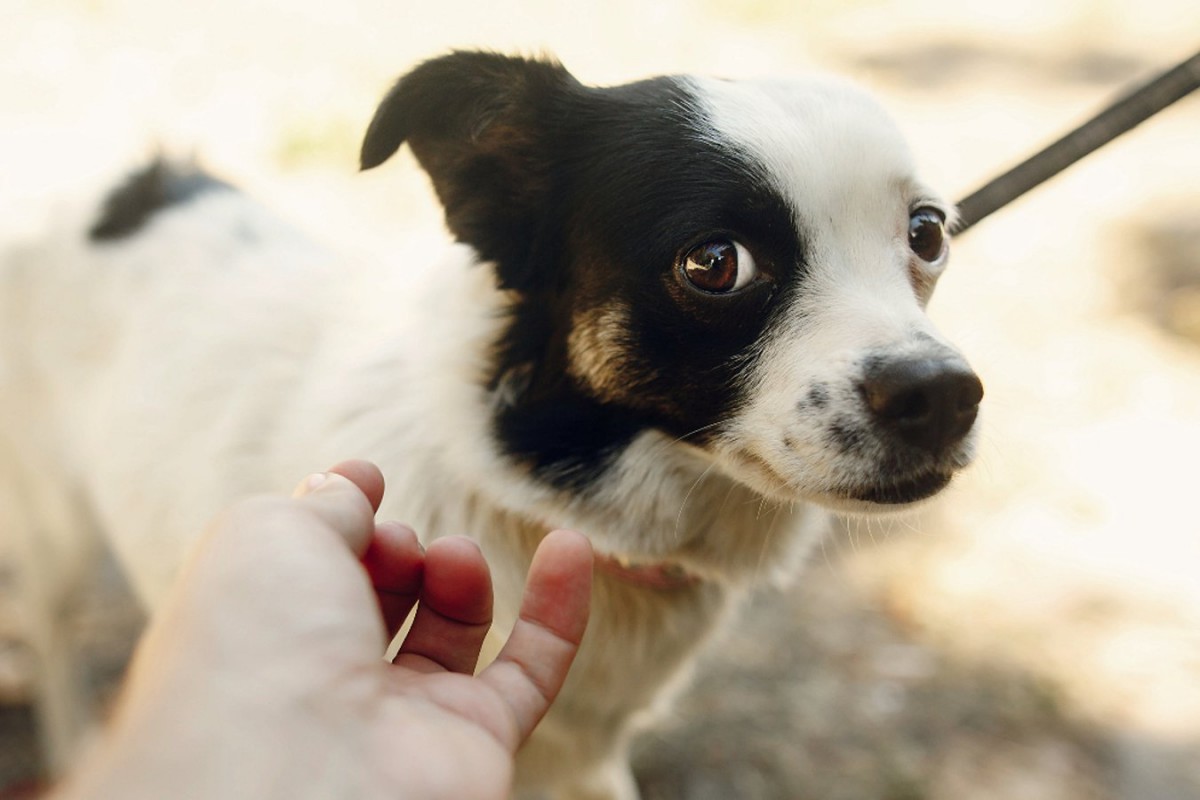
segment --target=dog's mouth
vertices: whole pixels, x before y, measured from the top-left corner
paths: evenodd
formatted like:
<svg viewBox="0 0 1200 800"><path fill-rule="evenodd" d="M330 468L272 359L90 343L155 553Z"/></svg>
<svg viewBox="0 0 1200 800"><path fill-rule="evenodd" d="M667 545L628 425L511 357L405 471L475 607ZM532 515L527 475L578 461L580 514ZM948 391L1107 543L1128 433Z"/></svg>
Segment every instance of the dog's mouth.
<svg viewBox="0 0 1200 800"><path fill-rule="evenodd" d="M846 500L885 505L905 505L928 499L946 488L952 479L954 473L946 471L933 471L913 477L908 477L898 480L886 480L867 485L848 486L833 493Z"/></svg>
<svg viewBox="0 0 1200 800"><path fill-rule="evenodd" d="M901 471L870 470L877 476L873 479L849 476L813 490L795 489L796 484L789 482L765 459L748 451L741 456L743 465L751 467L777 495L791 494L796 491L803 497L834 510L869 510L869 506L904 506L931 498L949 485L954 475L970 459L957 459L949 463L917 466L909 465Z"/></svg>

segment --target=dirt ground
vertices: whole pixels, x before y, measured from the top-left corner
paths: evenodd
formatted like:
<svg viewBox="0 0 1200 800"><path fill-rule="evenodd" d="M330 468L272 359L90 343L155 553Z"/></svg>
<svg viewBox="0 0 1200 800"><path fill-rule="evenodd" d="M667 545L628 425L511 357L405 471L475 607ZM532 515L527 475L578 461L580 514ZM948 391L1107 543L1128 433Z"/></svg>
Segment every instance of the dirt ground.
<svg viewBox="0 0 1200 800"><path fill-rule="evenodd" d="M906 520L848 521L790 588L763 588L709 654L674 715L639 741L637 770L647 800L757 798L845 800L1186 800L1200 797L1200 529L1194 510L1200 416L1200 102L1185 101L962 237L930 311L941 328L966 351L987 385L981 462L935 505ZM582 80L602 84L668 71L734 76L793 74L813 67L849 73L876 89L898 118L930 180L956 198L1085 117L1125 86L1191 54L1200 42L1200 5L1182 0L961 2L933 8L888 0L585 2L438 3L436 10L374 0L174 3L157 0L6 0L0 42L0 237L34 230L49 198L158 145L191 152L327 240L378 248L437 218L411 161L361 176L353 171L358 136L387 82L417 60L457 45L557 54ZM34 795L40 767L28 701L35 665L25 644L22 580L6 531L0 531L0 800ZM72 617L78 635L79 671L104 708L141 621L111 564L99 564Z"/></svg>

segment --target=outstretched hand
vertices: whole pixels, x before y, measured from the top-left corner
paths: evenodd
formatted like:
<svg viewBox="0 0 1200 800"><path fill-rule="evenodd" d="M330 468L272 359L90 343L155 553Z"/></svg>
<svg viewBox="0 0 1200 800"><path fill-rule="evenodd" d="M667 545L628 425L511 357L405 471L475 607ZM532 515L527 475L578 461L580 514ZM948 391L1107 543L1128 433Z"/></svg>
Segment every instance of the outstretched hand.
<svg viewBox="0 0 1200 800"><path fill-rule="evenodd" d="M306 479L291 497L261 497L239 503L214 523L140 647L108 741L66 790L70 797L319 798L338 797L505 798L511 786L513 754L543 716L564 681L586 626L592 570L591 546L581 534L561 530L547 535L533 559L518 620L499 656L477 675L473 674L492 616L491 579L484 557L471 539L441 538L423 552L413 531L400 524L373 520L384 490L382 474L372 464L353 460ZM414 622L392 662L382 660L384 648L415 606Z"/></svg>

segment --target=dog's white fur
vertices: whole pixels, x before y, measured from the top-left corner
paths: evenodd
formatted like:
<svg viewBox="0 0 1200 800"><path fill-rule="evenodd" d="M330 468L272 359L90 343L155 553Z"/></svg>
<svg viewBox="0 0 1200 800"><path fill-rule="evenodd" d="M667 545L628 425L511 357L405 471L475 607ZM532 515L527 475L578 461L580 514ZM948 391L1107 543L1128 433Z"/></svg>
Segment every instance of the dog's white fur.
<svg viewBox="0 0 1200 800"><path fill-rule="evenodd" d="M916 297L908 269L912 255L895 244L907 235L907 210L924 202L944 207L935 193L919 181L908 150L891 120L871 97L844 81L822 78L803 83L732 84L713 80L704 84L716 129L728 140L739 142L769 166L768 174L797 211L798 227L807 238L809 265L805 292L783 326L764 339L765 353L752 405L739 417L729 437L728 457L748 469L740 478L768 496L791 501L798 495L825 506L850 511L866 510L863 505L837 497L831 489L852 473L870 474L871 452L831 457L817 430L818 416L795 419L794 405L815 383L843 384L863 352L880 349L898 356L947 345L923 311L928 297ZM945 256L937 264L918 264L933 284L945 266ZM802 446L783 449L781 431L785 427Z"/></svg>
<svg viewBox="0 0 1200 800"><path fill-rule="evenodd" d="M77 551L88 531L103 531L150 608L164 595L191 542L213 515L241 494L289 488L304 472L347 457L369 457L381 466L390 486L380 517L405 519L427 538L468 532L479 540L495 573L497 641L511 625L531 550L550 526L585 530L600 551L680 564L703 580L671 591L647 589L598 572L591 629L562 697L519 758L519 785L566 798L629 798L636 795L623 753L634 717L660 700L745 586L790 573L826 525L823 507L866 508L833 495L838 482L867 472L870 454L836 454L821 446L815 418L797 417L793 407L815 381L837 384L867 348L909 353L944 343L927 319L911 280L906 225L914 201L937 201L917 180L906 148L894 126L866 95L840 82L738 84L696 80L693 85L709 106L713 139L735 144L765 164L808 239L810 275L793 311L761 341L753 397L710 451L653 431L640 434L592 499L576 498L536 483L492 446L484 362L510 299L467 246L449 244L439 256L418 246L390 261L348 263L303 239L238 192L217 190L156 213L142 233L110 243L89 242L84 234L99 205L95 200L40 243L9 253L0 272L0 460L9 492L0 511L0 528L24 533L43 576L70 578L60 555ZM581 377L609 374L597 364L623 320L619 307L582 320L572 341ZM784 427L798 446L780 449ZM47 586L41 595L51 607L58 589Z"/></svg>

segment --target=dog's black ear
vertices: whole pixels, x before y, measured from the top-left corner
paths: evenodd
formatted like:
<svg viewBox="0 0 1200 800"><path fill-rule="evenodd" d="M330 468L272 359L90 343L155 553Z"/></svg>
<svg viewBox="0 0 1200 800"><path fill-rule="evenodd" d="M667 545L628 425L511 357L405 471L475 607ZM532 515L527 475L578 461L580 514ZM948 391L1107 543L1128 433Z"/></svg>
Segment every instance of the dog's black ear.
<svg viewBox="0 0 1200 800"><path fill-rule="evenodd" d="M450 230L459 240L474 246L482 258L497 263L502 284L509 288L525 288L539 270L530 262L545 245L546 214L553 183L553 146L547 136L563 113L562 102L579 84L560 64L551 61L509 57L487 52L457 52L425 62L402 77L384 98L367 130L361 150L361 167L366 170L385 162L406 141L431 179L443 205Z"/></svg>

